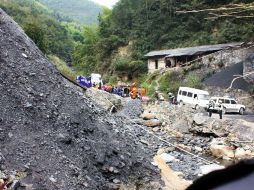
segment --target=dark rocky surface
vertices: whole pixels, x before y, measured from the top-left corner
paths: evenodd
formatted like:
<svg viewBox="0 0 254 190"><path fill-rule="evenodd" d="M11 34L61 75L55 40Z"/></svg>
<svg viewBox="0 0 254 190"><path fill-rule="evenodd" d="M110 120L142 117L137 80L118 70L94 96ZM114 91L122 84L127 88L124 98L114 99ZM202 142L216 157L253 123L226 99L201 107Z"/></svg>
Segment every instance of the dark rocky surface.
<svg viewBox="0 0 254 190"><path fill-rule="evenodd" d="M1 170L7 174L21 172L26 172L26 177L19 182L31 184L34 189L59 189L63 190L86 189L113 189L118 182L148 185L150 180L158 180L158 171L151 165L152 151L139 142L135 131L130 130L131 126L126 124L122 119L111 116L96 106L77 88L61 77L53 65L42 54L32 41L26 36L21 28L0 9L0 125L0 158Z"/></svg>
<svg viewBox="0 0 254 190"><path fill-rule="evenodd" d="M204 84L208 86L213 86L226 88L230 87L232 81L235 77L239 75L243 75L243 62L241 62L236 64L225 68L221 71L215 74L209 78L204 81ZM248 91L251 86L252 85L242 78L236 80L235 81L232 86L232 88L246 90L244 91Z"/></svg>
<svg viewBox="0 0 254 190"><path fill-rule="evenodd" d="M132 119L137 118L143 113L142 102L138 99L134 99L134 100L130 98L125 98L122 100L123 108L116 114L119 116L124 116Z"/></svg>

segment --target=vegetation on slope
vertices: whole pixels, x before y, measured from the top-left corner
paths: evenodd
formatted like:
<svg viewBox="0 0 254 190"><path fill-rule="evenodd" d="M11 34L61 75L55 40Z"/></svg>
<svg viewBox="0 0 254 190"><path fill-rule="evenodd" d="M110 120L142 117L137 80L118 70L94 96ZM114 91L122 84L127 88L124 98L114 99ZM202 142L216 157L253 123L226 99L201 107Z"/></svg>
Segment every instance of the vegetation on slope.
<svg viewBox="0 0 254 190"><path fill-rule="evenodd" d="M3 9L19 23L23 28L28 35L37 45L45 54L54 54L68 62L72 62L72 53L75 45L74 34L72 34L69 29L57 20L51 13L49 9L40 3L34 0L10 0L6 1L0 1L0 7ZM78 36L76 31L75 35Z"/></svg>
<svg viewBox="0 0 254 190"><path fill-rule="evenodd" d="M88 0L37 0L42 3L51 9L55 11L56 11L56 13L62 15L60 16L68 17L77 22L83 24L96 24L97 22L97 18L101 10L101 6L100 6L93 2Z"/></svg>
<svg viewBox="0 0 254 190"><path fill-rule="evenodd" d="M216 19L204 19L209 17L209 13L201 11L196 13L191 12L187 13L180 13L177 11L186 10L215 9L222 7L226 7L234 3L249 3L253 1L247 0L242 1L236 0L199 0L191 1L183 0L179 1L173 0L120 0L112 10L108 9L104 7L98 17L98 25L81 26L70 19L69 12L79 14L82 8L81 4L87 0L81 0L75 1L75 6L68 7L72 1L48 0L1 0L0 4L3 9L17 21L45 54L57 56L72 65L77 72L87 76L92 72L100 72L107 81L116 82L116 76L128 76L130 80L142 80L143 85L155 87L155 84L150 81L151 76L146 77L147 71L147 65L144 55L152 50L164 49L200 45L254 40L254 31L253 18L249 17L219 17ZM165 76L159 81L161 84L161 90L165 91L166 85L164 82L168 81L172 76ZM253 15L253 10L248 10L242 13ZM199 82L192 76L188 76L195 83ZM51 7L56 11L50 11ZM90 18L84 15L82 18ZM92 16L96 19L98 16Z"/></svg>
<svg viewBox="0 0 254 190"><path fill-rule="evenodd" d="M211 8L215 9L219 7L227 6L233 3L248 3L253 1L247 0L243 1L235 0L203 0L189 1L183 0L179 1L173 0L120 0L113 9L112 11L104 9L103 13L99 17L99 26L95 29L90 28L90 33L84 32L85 41L79 45L75 52L74 61L75 67L89 72L96 71L110 75L120 73L131 71L129 68L130 63L134 61L144 65L137 70L140 74L146 73L145 65L146 61L143 55L152 50L165 49L190 46L231 42L248 41L254 40L254 31L253 18L220 17L213 20L204 19L209 16L207 12L192 13L184 14L177 13L178 10L194 10ZM127 46L129 50L127 55L118 54L119 47ZM135 77L131 76L130 79ZM91 36L91 30L93 33ZM91 40L88 38L94 38Z"/></svg>

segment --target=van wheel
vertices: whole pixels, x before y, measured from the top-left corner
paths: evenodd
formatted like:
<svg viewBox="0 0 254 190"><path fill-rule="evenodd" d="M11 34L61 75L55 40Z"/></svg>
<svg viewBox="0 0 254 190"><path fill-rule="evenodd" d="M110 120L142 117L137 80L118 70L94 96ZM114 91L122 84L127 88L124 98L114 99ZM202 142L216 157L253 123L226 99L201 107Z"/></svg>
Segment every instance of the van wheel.
<svg viewBox="0 0 254 190"><path fill-rule="evenodd" d="M183 101L180 101L179 104L180 107L184 106L183 105Z"/></svg>
<svg viewBox="0 0 254 190"><path fill-rule="evenodd" d="M240 115L244 115L244 108L240 108L239 113Z"/></svg>

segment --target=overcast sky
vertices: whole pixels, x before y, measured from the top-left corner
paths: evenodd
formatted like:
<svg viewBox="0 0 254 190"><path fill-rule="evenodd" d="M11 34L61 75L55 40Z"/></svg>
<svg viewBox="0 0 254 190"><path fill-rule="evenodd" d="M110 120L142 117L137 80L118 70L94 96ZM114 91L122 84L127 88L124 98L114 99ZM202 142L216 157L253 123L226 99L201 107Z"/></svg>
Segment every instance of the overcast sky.
<svg viewBox="0 0 254 190"><path fill-rule="evenodd" d="M91 0L99 4L106 6L110 8L112 8L112 6L119 0Z"/></svg>

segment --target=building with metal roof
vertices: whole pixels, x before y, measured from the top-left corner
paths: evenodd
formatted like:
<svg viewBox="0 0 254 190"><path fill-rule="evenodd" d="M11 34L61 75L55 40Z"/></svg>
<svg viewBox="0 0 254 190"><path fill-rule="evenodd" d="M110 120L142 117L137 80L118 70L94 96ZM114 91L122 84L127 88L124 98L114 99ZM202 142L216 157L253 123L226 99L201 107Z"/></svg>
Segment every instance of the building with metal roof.
<svg viewBox="0 0 254 190"><path fill-rule="evenodd" d="M244 43L227 43L229 44L224 44L208 45L192 47L182 48L172 49L166 50L152 51L145 55L148 59L148 69L150 73L155 71L159 69L164 69L162 68L181 66L185 65L186 62L189 62L205 55L206 55L219 51L228 49L237 48L241 47Z"/></svg>

